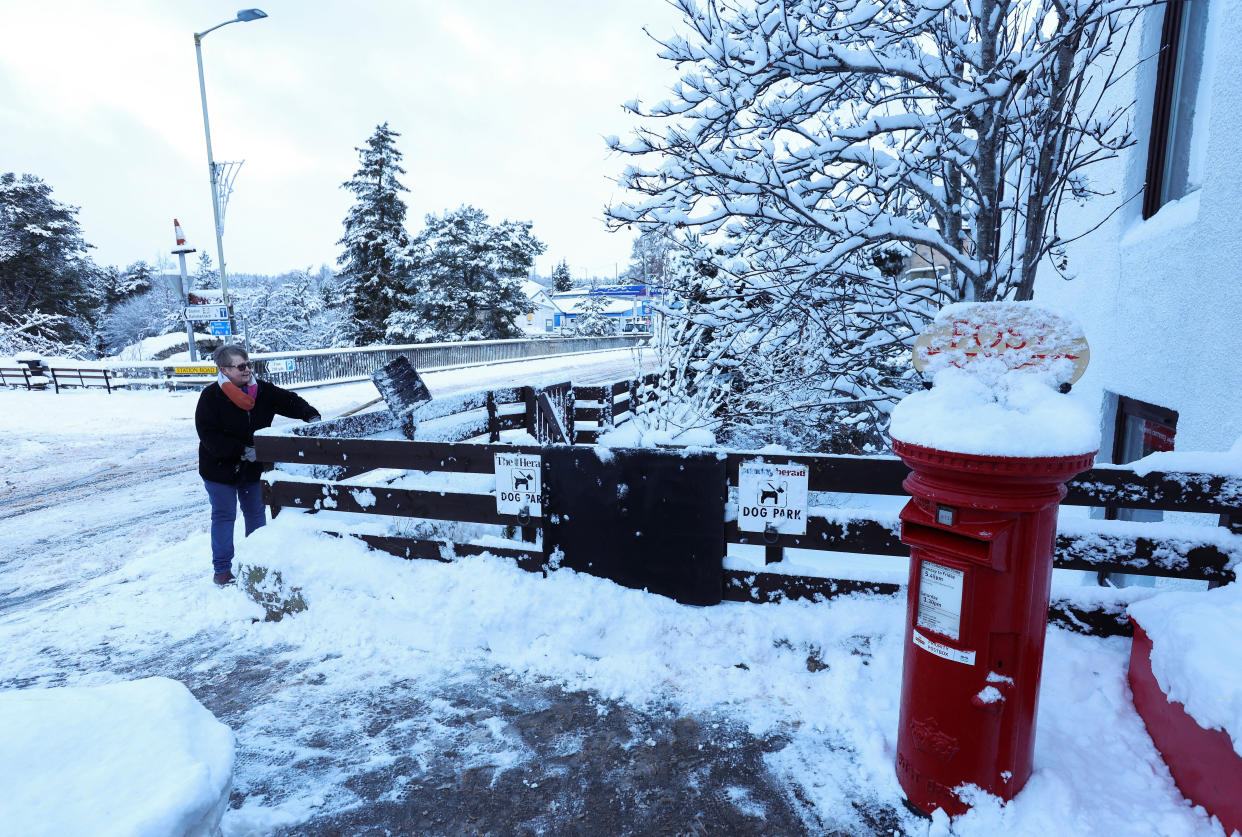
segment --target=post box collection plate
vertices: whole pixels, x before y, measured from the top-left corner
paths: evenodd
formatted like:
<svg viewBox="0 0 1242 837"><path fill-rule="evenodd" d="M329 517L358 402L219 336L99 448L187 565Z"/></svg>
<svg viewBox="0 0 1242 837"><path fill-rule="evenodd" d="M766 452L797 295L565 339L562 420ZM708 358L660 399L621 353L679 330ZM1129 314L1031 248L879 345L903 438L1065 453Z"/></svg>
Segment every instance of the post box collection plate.
<svg viewBox="0 0 1242 837"><path fill-rule="evenodd" d="M924 559L921 563L917 617L916 625L943 635L957 641L960 636L965 571Z"/></svg>

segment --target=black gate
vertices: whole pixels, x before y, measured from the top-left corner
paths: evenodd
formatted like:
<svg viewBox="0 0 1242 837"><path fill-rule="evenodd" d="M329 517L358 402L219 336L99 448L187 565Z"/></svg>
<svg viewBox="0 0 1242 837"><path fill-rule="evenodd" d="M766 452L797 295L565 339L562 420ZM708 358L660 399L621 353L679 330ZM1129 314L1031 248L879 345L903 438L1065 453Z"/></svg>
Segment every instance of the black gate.
<svg viewBox="0 0 1242 837"><path fill-rule="evenodd" d="M724 548L724 513L727 489L724 459L713 454L642 450L613 450L582 447L554 446L543 449L543 469L547 500L543 538L545 556L560 556L560 565L612 580L622 585L665 595L685 604L710 605L721 602Z"/></svg>

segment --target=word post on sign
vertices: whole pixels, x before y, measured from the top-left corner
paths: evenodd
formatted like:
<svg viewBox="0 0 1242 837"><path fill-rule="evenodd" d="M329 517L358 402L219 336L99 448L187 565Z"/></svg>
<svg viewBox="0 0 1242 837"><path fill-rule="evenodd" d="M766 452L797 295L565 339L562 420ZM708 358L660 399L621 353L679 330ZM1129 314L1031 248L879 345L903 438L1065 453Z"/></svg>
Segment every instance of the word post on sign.
<svg viewBox="0 0 1242 837"><path fill-rule="evenodd" d="M524 513L532 517L542 517L541 456L533 455L494 453L497 508L498 514L519 515Z"/></svg>
<svg viewBox="0 0 1242 837"><path fill-rule="evenodd" d="M945 306L913 345L913 366L921 373L937 371L946 366L968 369L981 369L983 363L994 363L999 369L1049 372L1061 384L1073 384L1083 375L1089 362L1089 348L1081 327L1073 319L1053 310L1027 302L993 302L989 303L959 303Z"/></svg>
<svg viewBox="0 0 1242 837"><path fill-rule="evenodd" d="M773 530L781 534L806 535L809 470L804 464L777 465L760 462L746 462L739 465L738 486L738 528L743 531L758 532Z"/></svg>

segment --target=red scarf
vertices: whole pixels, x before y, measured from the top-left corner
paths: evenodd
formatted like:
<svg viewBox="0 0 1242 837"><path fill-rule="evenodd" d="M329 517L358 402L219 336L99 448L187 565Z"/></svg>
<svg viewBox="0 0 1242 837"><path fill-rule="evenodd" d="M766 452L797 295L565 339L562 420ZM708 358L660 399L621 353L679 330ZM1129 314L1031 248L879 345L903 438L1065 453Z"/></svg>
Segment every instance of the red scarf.
<svg viewBox="0 0 1242 837"><path fill-rule="evenodd" d="M249 391L250 390L257 394L257 385L248 386L245 391L234 384L227 381L220 385L223 392L236 406L248 412L252 410L255 404L255 399Z"/></svg>

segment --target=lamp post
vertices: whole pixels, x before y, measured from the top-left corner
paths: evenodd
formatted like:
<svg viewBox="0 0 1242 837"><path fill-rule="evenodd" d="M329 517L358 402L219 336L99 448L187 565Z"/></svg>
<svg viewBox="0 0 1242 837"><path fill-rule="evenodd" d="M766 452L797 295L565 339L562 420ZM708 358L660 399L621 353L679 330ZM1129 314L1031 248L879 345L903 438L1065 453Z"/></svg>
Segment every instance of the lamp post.
<svg viewBox="0 0 1242 837"><path fill-rule="evenodd" d="M234 22L249 22L267 17L266 13L259 9L244 9L239 11L234 19L226 21L194 35L207 152L218 260L218 267L224 304L229 307L229 315L230 331L232 331L232 311L229 297L222 239L223 232L219 208L218 182L217 171L212 152L203 66L201 44L203 38L212 31Z"/></svg>

